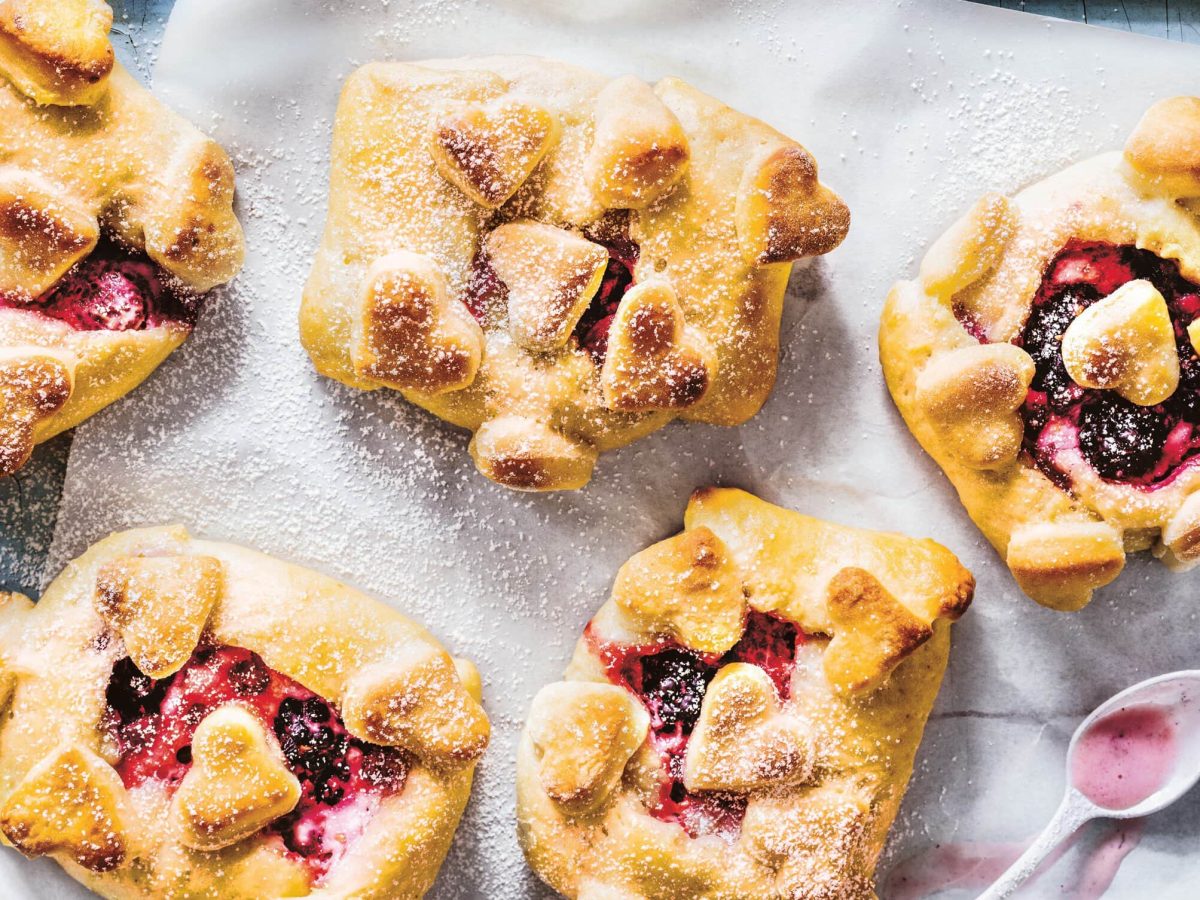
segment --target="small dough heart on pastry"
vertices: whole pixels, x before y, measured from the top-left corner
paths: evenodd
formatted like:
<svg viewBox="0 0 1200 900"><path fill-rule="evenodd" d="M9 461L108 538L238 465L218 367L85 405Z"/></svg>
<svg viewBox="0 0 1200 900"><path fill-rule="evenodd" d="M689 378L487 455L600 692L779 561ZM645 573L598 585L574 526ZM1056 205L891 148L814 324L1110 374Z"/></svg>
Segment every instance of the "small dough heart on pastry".
<svg viewBox="0 0 1200 900"><path fill-rule="evenodd" d="M1125 145L1125 158L1135 171L1144 177L1154 189L1179 197L1190 198L1200 197L1200 97L1178 96L1157 101L1145 114Z"/></svg>
<svg viewBox="0 0 1200 900"><path fill-rule="evenodd" d="M834 635L824 654L823 667L828 681L839 692L870 691L884 683L895 666L932 635L931 626L898 600L870 573L858 567L845 567L830 580L828 588L828 613Z"/></svg>
<svg viewBox="0 0 1200 900"><path fill-rule="evenodd" d="M117 772L93 752L77 746L67 746L34 766L10 794L0 810L0 828L8 840L24 854L31 857L60 852L93 873L113 871L123 863L127 853L123 807L125 789Z"/></svg>
<svg viewBox="0 0 1200 900"><path fill-rule="evenodd" d="M670 284L661 279L634 285L622 299L610 327L607 353L600 376L605 405L610 409L629 412L676 409L692 406L704 396L717 371L716 356L706 339L686 325L683 311Z"/></svg>
<svg viewBox="0 0 1200 900"><path fill-rule="evenodd" d="M211 851L227 847L253 834L271 822L295 808L301 796L301 787L295 775L286 767L280 750L270 742L261 722L254 714L231 702L214 710L197 726L192 743L192 762L172 801L172 815L180 829L182 842L193 849Z"/></svg>
<svg viewBox="0 0 1200 900"><path fill-rule="evenodd" d="M516 490L568 490L580 488L590 479L599 454L594 447L572 439L534 418L518 415L504 415L484 421L469 444L469 451L480 471L492 480Z"/></svg>
<svg viewBox="0 0 1200 900"><path fill-rule="evenodd" d="M814 757L813 743L809 730L799 719L781 712L775 688L769 676L758 666L746 663L732 663L722 668L712 680L704 696L698 721L689 741L684 766L684 784L690 791L709 790L744 792L770 787L803 783L811 775Z"/></svg>
<svg viewBox="0 0 1200 900"><path fill-rule="evenodd" d="M527 724L537 760L540 781L548 796L577 815L589 812L604 804L619 783L626 764L647 737L650 719L646 709L625 689L614 685L571 681L547 685L535 697Z"/></svg>
<svg viewBox="0 0 1200 900"><path fill-rule="evenodd" d="M765 146L746 165L738 191L735 210L736 232L744 254L757 263L774 263L792 261L829 252L840 244L849 230L850 212L838 196L820 183L815 159L800 144Z"/></svg>
<svg viewBox="0 0 1200 900"><path fill-rule="evenodd" d="M562 127L553 113L538 105L509 101L500 103L471 106L437 123L431 135L430 150L440 174L478 204L490 209L498 208L513 195L530 176L555 142Z"/></svg>
<svg viewBox="0 0 1200 900"><path fill-rule="evenodd" d="M445 278L431 258L401 249L378 260L368 269L354 326L355 338L351 351L356 374L394 388L434 395L463 389L473 383L482 359L485 335L463 302L449 296Z"/></svg>
<svg viewBox="0 0 1200 900"><path fill-rule="evenodd" d="M932 245L921 263L920 278L923 287L929 293L947 299L977 282L994 269L1004 253L1016 230L1017 214L1013 204L1005 195L990 192L984 196Z"/></svg>
<svg viewBox="0 0 1200 900"><path fill-rule="evenodd" d="M0 68L23 93L39 104L68 106L91 105L101 99L114 65L114 54L109 38L114 16L111 7L101 0L6 0L0 4Z"/></svg>
<svg viewBox="0 0 1200 900"><path fill-rule="evenodd" d="M949 451L957 458L973 468L986 469L999 467L1015 459L1019 453L1024 427L1018 411L1024 402L1035 372L1034 360L1023 350L1006 342L968 346L939 354L922 370L916 381L916 400L925 410Z"/></svg>
<svg viewBox="0 0 1200 900"><path fill-rule="evenodd" d="M671 636L686 646L703 653L723 653L736 644L743 631L747 605L741 579L725 545L709 528L700 526L646 548L628 560L619 570L613 587L612 598L618 608L640 634Z"/></svg>
<svg viewBox="0 0 1200 900"><path fill-rule="evenodd" d="M1105 522L1084 521L1032 523L1014 531L1006 550L1006 562L1022 590L1043 605L1056 609L1073 610L1086 605L1095 589L1113 581L1122 570L1126 558L1121 532Z"/></svg>
<svg viewBox="0 0 1200 900"><path fill-rule="evenodd" d="M0 478L13 474L24 465L32 454L36 426L59 411L68 402L73 390L75 361L72 355L50 350L31 352L24 350L0 351Z"/></svg>
<svg viewBox="0 0 1200 900"><path fill-rule="evenodd" d="M1155 406L1171 396L1178 387L1180 371L1172 323L1164 296L1148 281L1138 280L1125 284L1112 294L1085 309L1071 323L1062 337L1062 357L1068 373L1081 387L1114 390L1131 402L1141 406Z"/></svg>
<svg viewBox="0 0 1200 900"><path fill-rule="evenodd" d="M486 237L485 246L489 262L508 291L507 307L509 332L519 345L533 352L549 352L563 346L599 288L608 262L608 253L605 248L567 230L531 221L516 221L499 226Z"/></svg>
<svg viewBox="0 0 1200 900"><path fill-rule="evenodd" d="M106 623L121 635L127 652L140 671L153 678L163 678L179 670L192 655L222 590L222 563L213 557L173 555L160 557L123 557L104 566L97 575L94 599L97 610Z"/></svg>
<svg viewBox="0 0 1200 900"><path fill-rule="evenodd" d="M1194 567L1200 562L1200 493L1192 493L1183 502L1171 517L1162 530L1159 546L1156 550L1156 555L1161 554L1165 563L1175 571L1185 571Z"/></svg>
<svg viewBox="0 0 1200 900"><path fill-rule="evenodd" d="M438 768L453 769L475 760L486 750L490 735L490 725L482 708L460 681L453 661L445 651L424 642L414 641L402 649L396 658L365 667L348 680L342 699L342 712L346 728L355 736L372 743L401 747L413 753L425 764Z"/></svg>
<svg viewBox="0 0 1200 900"><path fill-rule="evenodd" d="M646 83L631 75L610 81L597 96L595 104L593 141L584 164L584 176L596 197L608 208L642 209L669 191L684 175L691 156L686 135L677 118Z"/></svg>
<svg viewBox="0 0 1200 900"><path fill-rule="evenodd" d="M620 568L612 587L612 601L638 634L671 636L685 646L703 653L724 653L737 643L745 625L746 601L742 581L726 547L712 531L702 526L659 542L632 556Z"/></svg>
<svg viewBox="0 0 1200 900"><path fill-rule="evenodd" d="M74 264L88 255L95 247L99 237L99 228L94 215L54 187L39 174L11 166L2 166L0 170L0 292L36 298L55 284Z"/></svg>

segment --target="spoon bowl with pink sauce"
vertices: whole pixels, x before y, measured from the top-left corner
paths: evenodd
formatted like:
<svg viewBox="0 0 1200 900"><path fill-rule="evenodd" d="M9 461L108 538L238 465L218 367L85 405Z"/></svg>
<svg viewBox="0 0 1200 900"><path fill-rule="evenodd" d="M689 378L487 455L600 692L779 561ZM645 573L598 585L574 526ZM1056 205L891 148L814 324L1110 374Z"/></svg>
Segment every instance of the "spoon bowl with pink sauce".
<svg viewBox="0 0 1200 900"><path fill-rule="evenodd" d="M1176 801L1200 780L1200 669L1160 675L1126 689L1105 702L1084 720L1071 739L1067 756L1068 789L1062 803L1048 826L1027 850L978 900L1001 900L1012 895L1058 845L1085 823L1096 818L1133 819L1155 813Z"/></svg>

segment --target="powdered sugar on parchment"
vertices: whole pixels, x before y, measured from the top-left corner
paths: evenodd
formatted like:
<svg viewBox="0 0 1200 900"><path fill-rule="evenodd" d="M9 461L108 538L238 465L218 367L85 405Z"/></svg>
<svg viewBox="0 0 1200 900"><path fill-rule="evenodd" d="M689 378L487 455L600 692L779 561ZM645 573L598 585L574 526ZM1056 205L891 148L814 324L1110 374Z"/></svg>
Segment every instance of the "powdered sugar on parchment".
<svg viewBox="0 0 1200 900"><path fill-rule="evenodd" d="M1013 190L1087 152L1115 147L1152 96L1186 89L1196 56L1183 46L1126 54L1126 36L1078 31L951 3L731 4L512 0L507 4L370 2L298 5L280 0L179 0L155 76L170 102L225 145L239 170L239 209L250 245L246 268L234 285L211 298L191 339L141 389L79 429L52 554L57 565L113 529L178 520L200 535L243 543L350 581L412 615L480 668L494 732L466 818L433 895L442 898L543 896L518 852L513 819L516 734L537 688L559 678L582 627L604 599L618 566L637 549L678 530L689 491L711 482L743 486L773 501L842 522L933 536L955 551L979 578L978 601L957 629L953 662L889 856L905 857L948 835L1011 840L1031 833L1057 800L1067 723L1098 700L1144 675L1188 664L1190 640L1166 622L1186 622L1191 609L1163 571L1138 563L1084 614L1057 617L1025 600L891 408L876 361L876 318L891 280L912 273L924 247L984 189ZM356 65L377 58L422 58L487 52L543 52L616 75L632 70L649 80L676 73L801 140L854 212L851 236L838 251L794 276L785 316L779 381L762 414L738 430L678 423L600 461L594 481L582 493L515 495L478 477L466 453L467 436L387 392L361 393L317 376L299 342L296 316L301 290L323 225L331 122L341 81ZM1174 857L1168 824L1128 859L1117 882L1152 886ZM7 853L0 860L0 886L17 877L27 897L70 896L63 880L24 881ZM1195 830L1196 810L1174 819L1176 831Z"/></svg>

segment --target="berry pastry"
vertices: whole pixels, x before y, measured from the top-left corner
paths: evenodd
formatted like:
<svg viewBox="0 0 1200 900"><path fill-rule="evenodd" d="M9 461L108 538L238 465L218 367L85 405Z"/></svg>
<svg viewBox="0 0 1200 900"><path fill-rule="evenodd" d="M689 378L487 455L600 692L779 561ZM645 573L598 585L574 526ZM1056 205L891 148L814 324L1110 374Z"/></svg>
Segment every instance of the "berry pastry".
<svg viewBox="0 0 1200 900"><path fill-rule="evenodd" d="M0 3L0 162L0 478L12 474L26 462L36 444L75 425L137 386L187 337L198 312L201 293L232 278L241 266L244 239L232 209L233 169L223 150L157 101L114 61L108 38L113 13L101 0L9 0Z"/></svg>
<svg viewBox="0 0 1200 900"><path fill-rule="evenodd" d="M972 599L973 579L948 550L933 542L833 525L776 507L738 490L709 489L695 493L686 513L684 532L636 554L619 571L609 600L587 626L563 681L546 687L535 697L518 751L518 832L529 863L546 882L568 897L779 898L872 898L873 869L911 774L916 749L941 680L949 651L949 621L960 617Z"/></svg>
<svg viewBox="0 0 1200 900"><path fill-rule="evenodd" d="M850 213L818 180L816 161L803 147L759 121L736 112L675 78L650 86L631 76L612 80L565 64L532 58L497 58L368 65L349 77L334 126L329 221L303 299L300 334L319 372L359 389L391 388L440 417L475 433L469 449L481 473L501 484L521 490L572 490L587 483L599 452L625 445L677 417L727 425L743 423L763 405L775 378L781 309L791 261L832 251L846 235Z"/></svg>
<svg viewBox="0 0 1200 900"><path fill-rule="evenodd" d="M480 679L472 664L451 658L429 633L389 608L331 579L235 546L192 539L180 526L121 532L94 546L54 581L36 607L18 595L5 595L0 612L0 830L4 839L27 856L51 855L73 876L104 897L254 900L265 897L417 898L432 885L468 798L475 763L489 740L489 722L480 706Z"/></svg>
<svg viewBox="0 0 1200 900"><path fill-rule="evenodd" d="M880 331L880 352L890 391L912 432L950 477L971 517L1004 558L1022 590L1046 607L1077 610L1122 570L1127 552L1150 549L1172 568L1188 568L1200 560L1200 221L1200 98L1179 97L1152 106L1123 150L1090 159L1009 197L988 194L934 244L922 264L918 280L896 284L887 300Z"/></svg>

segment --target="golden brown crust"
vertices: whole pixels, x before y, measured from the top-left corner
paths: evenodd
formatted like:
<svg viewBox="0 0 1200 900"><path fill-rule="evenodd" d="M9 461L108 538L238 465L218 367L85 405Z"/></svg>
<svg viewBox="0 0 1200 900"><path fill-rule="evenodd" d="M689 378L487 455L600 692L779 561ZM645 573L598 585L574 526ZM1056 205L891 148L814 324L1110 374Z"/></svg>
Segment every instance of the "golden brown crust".
<svg viewBox="0 0 1200 900"><path fill-rule="evenodd" d="M732 110L674 78L651 87L630 76L613 81L561 63L530 58L500 57L366 66L347 79L335 126L329 214L325 236L306 287L301 313L301 337L319 372L364 390L389 385L446 420L476 432L471 453L483 474L517 490L563 490L586 484L597 453L626 444L679 416L722 424L740 423L758 411L770 390L776 368L779 321L790 261L836 247L849 227L844 205L817 181L815 164L807 151L761 122ZM399 250L422 254L439 267L453 305L479 287L479 259L487 259L497 283L480 315L484 347L476 376L435 393L374 376L355 364L363 280L375 261ZM648 324L630 339L631 315L619 312L609 337L618 358L597 366L574 332L599 284L608 258L599 241L626 232L639 246L635 282L664 284L641 316Z"/></svg>
<svg viewBox="0 0 1200 900"><path fill-rule="evenodd" d="M1125 148L1125 157L1137 174L1159 190L1189 198L1200 196L1200 97L1183 97L1167 98L1153 105L1147 112L1130 137Z"/></svg>
<svg viewBox="0 0 1200 900"><path fill-rule="evenodd" d="M1033 374L1032 360L1011 342L1020 335L1049 262L1072 240L1137 246L1178 263L1183 277L1200 282L1200 222L1182 201L1200 194L1200 99L1176 97L1151 107L1121 154L1108 154L1079 164L1007 198L994 194L986 196L929 248L917 281L897 283L888 298L880 326L880 354L890 391L911 431L951 479L969 514L1008 563L1020 587L1038 602L1056 609L1078 609L1121 572L1126 552L1151 547L1175 568L1196 562L1192 495L1200 488L1200 470L1191 467L1152 491L1102 478L1081 454L1060 454L1058 462L1070 491L1049 478L1021 451L1024 427L1017 411ZM1152 284L1134 280L1074 318L1062 338L1065 367L1078 384L1116 392L1135 404L1152 405L1173 394L1179 382L1179 361L1165 301Z"/></svg>
<svg viewBox="0 0 1200 900"><path fill-rule="evenodd" d="M113 18L112 9L102 0L6 0L0 7L0 72L36 103L44 105L90 105L102 97L114 65L114 54L108 38Z"/></svg>
<svg viewBox="0 0 1200 900"><path fill-rule="evenodd" d="M579 898L657 897L690 898L781 897L820 900L872 898L873 869L907 783L920 735L938 688L948 652L947 619L959 616L970 601L974 581L948 551L930 542L830 525L768 504L739 490L708 489L695 493L681 534L642 551L620 570L613 591L580 640L565 681L545 687L535 699L518 751L518 829L529 865L557 892ZM775 614L798 624L804 633L784 700L763 668L743 661L721 665L705 691L678 775L690 790L731 792L747 801L739 833L690 835L677 822L652 816L668 776L648 730L649 715L637 695L610 680L606 654L625 648L683 647L714 662L743 635L745 607ZM680 621L736 613L732 633L680 630Z"/></svg>
<svg viewBox="0 0 1200 900"><path fill-rule="evenodd" d="M165 556L156 558L130 557L118 559L101 569L97 577L94 599L97 611L107 625L122 636L128 654L141 671L153 678L163 678L179 670L192 655L223 588L223 571L219 561L210 557Z"/></svg>
<svg viewBox="0 0 1200 900"><path fill-rule="evenodd" d="M365 278L353 358L356 372L362 377L371 378L389 386L431 394L459 390L473 382L482 356L483 338L481 330L462 305L448 297L445 282L435 264L427 257L399 250L373 263Z"/></svg>
<svg viewBox="0 0 1200 900"><path fill-rule="evenodd" d="M93 547L52 583L36 607L14 595L0 605L0 672L13 682L7 714L0 724L0 830L27 855L53 855L73 875L103 896L114 898L192 897L249 900L267 895L373 898L420 897L432 884L467 800L475 762L487 742L488 723L479 705L479 675L469 663L451 659L428 632L381 604L335 581L235 546L194 540L179 526L118 533ZM303 864L260 830L296 806L300 787L281 759L271 730L241 705L222 704L206 715L192 739L193 760L175 794L154 778L127 790L114 769L119 753L105 725L106 691L114 665L156 631L170 632L167 648L150 647L153 661L176 659L184 642L241 647L258 654L267 665L346 711L345 723L367 740L405 747L410 768L402 791L382 797L361 834L318 886ZM176 629L158 621L174 602L190 624Z"/></svg>
<svg viewBox="0 0 1200 900"><path fill-rule="evenodd" d="M233 211L234 170L223 150L165 107L113 62L107 36L112 13L101 0L12 0L0 4L0 69L9 79L0 81L0 144L5 150L0 172L0 292L22 300L39 297L54 286L70 268L94 250L102 233L133 251L142 251L174 278L184 292L202 292L230 280L240 268L244 252L242 233ZM10 474L29 457L31 446L71 427L136 387L187 336L190 326L182 321L122 332L78 330L48 315L6 304L0 310L0 357L56 357L70 374L68 395L52 413L33 417L11 411L23 401L0 390L0 476Z"/></svg>
<svg viewBox="0 0 1200 900"><path fill-rule="evenodd" d="M301 796L301 787L297 778L286 766L280 751L257 718L239 705L231 703L214 710L197 727L192 743L192 763L171 801L171 814L179 829L184 846L203 851L220 850L244 840L295 808Z"/></svg>
<svg viewBox="0 0 1200 900"><path fill-rule="evenodd" d="M0 345L0 477L13 474L28 460L32 452L38 428L62 409L72 393L72 359L59 353L21 350L4 350Z"/></svg>
<svg viewBox="0 0 1200 900"><path fill-rule="evenodd" d="M88 871L99 873L113 871L126 860L125 822L121 810L124 789L116 772L95 754L77 746L69 746L44 760L28 772L10 793L0 810L0 830L15 847L28 856L63 854Z"/></svg>

